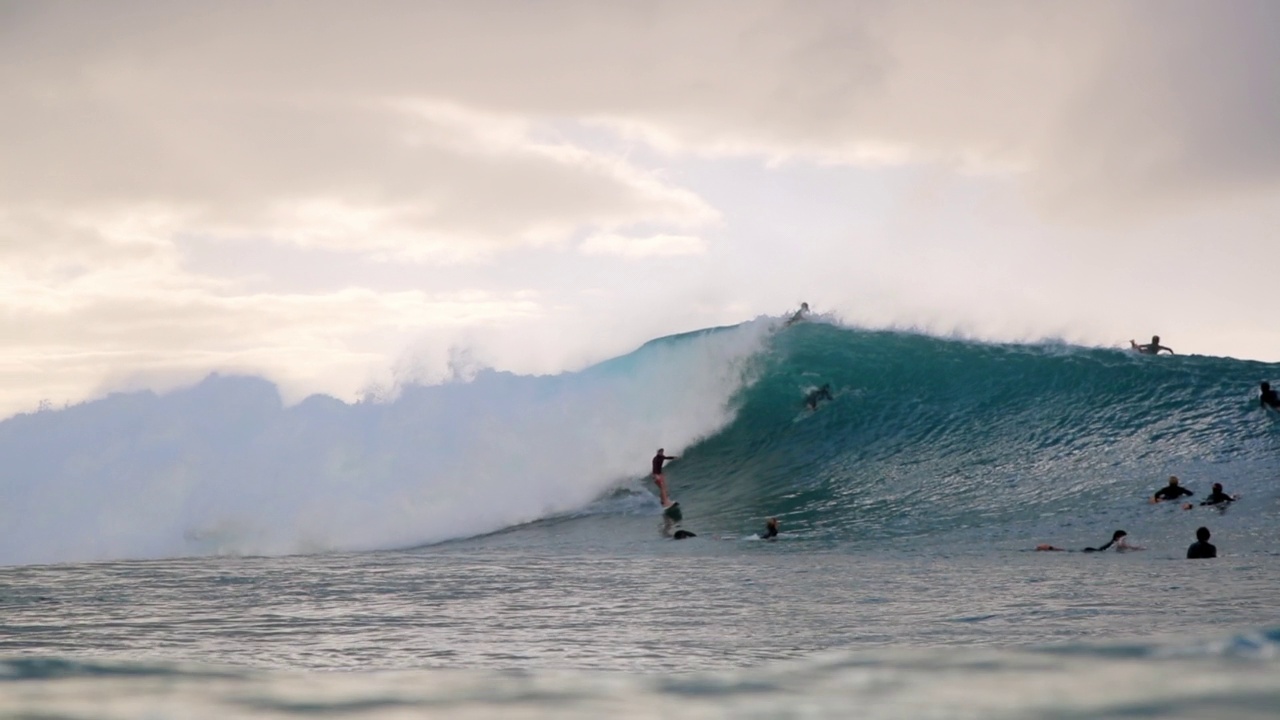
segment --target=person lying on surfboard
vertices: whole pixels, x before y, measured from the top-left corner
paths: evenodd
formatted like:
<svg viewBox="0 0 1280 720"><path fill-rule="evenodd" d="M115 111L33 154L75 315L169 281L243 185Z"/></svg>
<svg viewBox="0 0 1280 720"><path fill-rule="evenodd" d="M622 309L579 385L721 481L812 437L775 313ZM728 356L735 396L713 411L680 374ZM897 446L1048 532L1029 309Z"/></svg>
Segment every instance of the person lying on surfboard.
<svg viewBox="0 0 1280 720"><path fill-rule="evenodd" d="M668 507L671 503L668 493L666 483L665 476L662 471L664 462L670 460L677 459L677 456L665 456L664 452L664 448L659 448L652 460L652 478L659 489L660 493L660 501L663 507Z"/></svg>
<svg viewBox="0 0 1280 720"><path fill-rule="evenodd" d="M1089 547L1084 548L1081 552L1102 552L1114 547L1117 552L1137 550L1145 550L1146 548L1129 544L1126 539L1128 533L1123 530L1116 530L1113 534L1111 540L1097 548Z"/></svg>
<svg viewBox="0 0 1280 720"><path fill-rule="evenodd" d="M1175 354L1171 348L1160 345L1160 339L1158 335L1154 335L1150 344L1137 344L1134 340L1130 340L1131 344L1131 348L1143 354L1157 355L1162 350L1167 351L1171 354Z"/></svg>
<svg viewBox="0 0 1280 720"><path fill-rule="evenodd" d="M1116 530L1110 540L1099 547L1089 547L1083 548L1081 552L1087 553L1102 552L1114 547L1117 552L1146 550L1144 547L1129 544L1126 539L1128 533L1123 530ZM1049 544L1040 544L1035 547L1035 551L1069 551L1065 548L1059 547Z"/></svg>
<svg viewBox="0 0 1280 720"><path fill-rule="evenodd" d="M784 326L788 326L805 319L806 315L811 311L807 303L808 302L802 302L798 311L795 312L786 322Z"/></svg>

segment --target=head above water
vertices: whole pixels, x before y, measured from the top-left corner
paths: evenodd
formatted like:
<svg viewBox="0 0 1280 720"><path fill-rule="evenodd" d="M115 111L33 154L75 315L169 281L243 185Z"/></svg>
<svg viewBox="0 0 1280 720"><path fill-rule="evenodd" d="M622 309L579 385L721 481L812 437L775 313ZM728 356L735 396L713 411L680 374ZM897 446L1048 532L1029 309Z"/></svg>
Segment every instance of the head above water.
<svg viewBox="0 0 1280 720"><path fill-rule="evenodd" d="M1270 385L1268 381L1264 381L1260 383L1261 390L1265 392L1271 390Z"/></svg>
<svg viewBox="0 0 1280 720"><path fill-rule="evenodd" d="M1169 486L1179 486L1179 478L1176 476L1170 476L1168 482Z"/></svg>
<svg viewBox="0 0 1280 720"><path fill-rule="evenodd" d="M1127 532L1122 530L1117 530L1113 533L1112 542L1117 541L1123 537L1127 536Z"/></svg>
<svg viewBox="0 0 1280 720"><path fill-rule="evenodd" d="M1152 338L1152 344L1159 344L1161 338L1157 335L1153 335Z"/></svg>
<svg viewBox="0 0 1280 720"><path fill-rule="evenodd" d="M1211 534L1208 528L1202 526L1196 530L1196 534L1197 540L1203 542L1207 542L1210 538Z"/></svg>
<svg viewBox="0 0 1280 720"><path fill-rule="evenodd" d="M1215 483L1211 486L1214 491L1220 492L1224 489L1221 483Z"/></svg>

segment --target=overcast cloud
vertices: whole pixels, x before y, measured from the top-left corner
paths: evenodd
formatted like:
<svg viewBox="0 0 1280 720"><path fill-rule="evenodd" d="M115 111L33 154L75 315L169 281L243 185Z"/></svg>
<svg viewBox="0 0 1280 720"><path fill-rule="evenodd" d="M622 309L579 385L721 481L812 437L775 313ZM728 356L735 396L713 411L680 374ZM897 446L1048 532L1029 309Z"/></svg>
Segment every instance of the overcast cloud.
<svg viewBox="0 0 1280 720"><path fill-rule="evenodd" d="M0 267L5 383L0 413L215 369L264 372L299 394L323 389L349 399L403 363L405 351L446 359L461 342L486 362L524 372L553 372L623 351L656 335L781 311L805 298L863 324L911 324L1001 338L1061 336L1081 342L1116 342L1160 324L1188 350L1280 360L1280 334L1265 315L1271 288L1240 281L1278 257L1273 229L1280 210L1280 6L1270 2L584 2L298 2L0 2Z"/></svg>

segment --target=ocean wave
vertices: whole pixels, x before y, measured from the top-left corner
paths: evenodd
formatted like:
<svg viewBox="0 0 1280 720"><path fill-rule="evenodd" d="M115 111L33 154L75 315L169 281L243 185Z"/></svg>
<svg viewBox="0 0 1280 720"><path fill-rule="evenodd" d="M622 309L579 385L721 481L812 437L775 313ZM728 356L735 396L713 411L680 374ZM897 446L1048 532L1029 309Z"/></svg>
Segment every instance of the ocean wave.
<svg viewBox="0 0 1280 720"><path fill-rule="evenodd" d="M1266 497L1280 464L1280 421L1256 405L1257 381L1280 376L1280 365L1201 356L1148 357L1121 350L1042 344L993 344L809 322L783 328L772 318L655 340L633 352L577 372L535 378L485 370L466 382L407 387L389 401L348 404L320 395L286 408L274 385L260 378L212 376L196 386L164 394L133 393L7 419L0 428L0 564L221 554L284 554L412 547L573 517L658 511L644 482L649 457L658 446L682 457L669 466L669 481L689 515L711 528L740 530L779 515L789 538L836 544L935 540L969 532L976 542L1093 542L1113 525L1140 527L1152 513L1141 501L1173 473L1201 491L1217 480L1247 497ZM1244 504L1230 516L1247 536L1266 519ZM831 394L811 411L804 398L825 385ZM1185 523L1167 523L1171 544L1187 534Z"/></svg>

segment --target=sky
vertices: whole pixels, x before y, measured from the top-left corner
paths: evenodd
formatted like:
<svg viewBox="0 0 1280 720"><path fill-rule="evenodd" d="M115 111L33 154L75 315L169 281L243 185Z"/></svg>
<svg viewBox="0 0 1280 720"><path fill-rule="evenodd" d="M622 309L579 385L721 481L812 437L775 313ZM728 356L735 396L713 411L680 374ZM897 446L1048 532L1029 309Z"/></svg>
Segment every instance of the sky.
<svg viewBox="0 0 1280 720"><path fill-rule="evenodd" d="M1280 361L1274 296L1280 258L1280 5L1268 0L1101 2L756 2L749 0L470 2L81 2L0 0L0 417L144 387L164 391L216 372L257 374L275 381L289 402L320 391L347 401L388 396L406 382L441 382L486 368L553 374L623 354L653 337L789 312L802 302L851 326L909 329L983 340L1119 346L1157 334L1177 352Z"/></svg>

